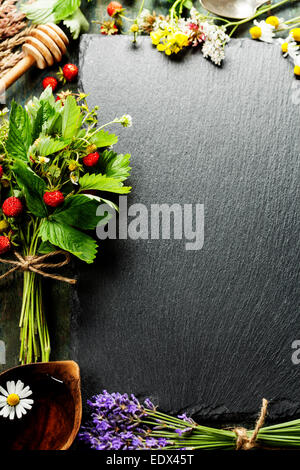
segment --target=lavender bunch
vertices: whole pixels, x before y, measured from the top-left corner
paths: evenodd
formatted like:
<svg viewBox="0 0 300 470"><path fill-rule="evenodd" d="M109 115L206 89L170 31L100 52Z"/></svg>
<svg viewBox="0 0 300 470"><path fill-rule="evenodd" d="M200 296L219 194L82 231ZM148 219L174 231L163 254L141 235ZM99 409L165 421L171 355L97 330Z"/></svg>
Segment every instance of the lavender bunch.
<svg viewBox="0 0 300 470"><path fill-rule="evenodd" d="M118 450L163 449L180 449L211 448L215 447L232 448L235 444L235 436L233 432L204 427L197 424L185 414L175 417L159 412L150 399L146 399L143 404L133 395L109 393L105 390L100 394L95 396L87 402L92 411L90 422L80 431L79 438L92 448L98 450Z"/></svg>
<svg viewBox="0 0 300 470"><path fill-rule="evenodd" d="M102 394L94 396L88 403L92 410L90 424L82 428L79 438L89 444L91 448L98 450L125 450L148 449L157 449L167 446L167 441L163 438L153 438L146 419L148 414L146 407L151 411L155 409L154 406L148 398L142 405L134 395L129 396L126 394L114 393L110 394L105 389Z"/></svg>

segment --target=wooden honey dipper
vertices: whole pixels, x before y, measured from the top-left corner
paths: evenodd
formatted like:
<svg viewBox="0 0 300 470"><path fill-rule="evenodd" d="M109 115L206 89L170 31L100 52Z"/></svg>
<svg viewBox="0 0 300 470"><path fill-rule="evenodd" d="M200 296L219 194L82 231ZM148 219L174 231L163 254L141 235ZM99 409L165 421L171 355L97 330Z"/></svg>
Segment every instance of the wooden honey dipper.
<svg viewBox="0 0 300 470"><path fill-rule="evenodd" d="M68 38L59 26L53 23L49 23L37 26L36 28L32 30L22 47L25 57L4 76L0 81L0 93L3 93L7 89L31 67L34 65L41 69L51 66L56 62L60 62L62 60L62 56L66 53L69 42Z"/></svg>

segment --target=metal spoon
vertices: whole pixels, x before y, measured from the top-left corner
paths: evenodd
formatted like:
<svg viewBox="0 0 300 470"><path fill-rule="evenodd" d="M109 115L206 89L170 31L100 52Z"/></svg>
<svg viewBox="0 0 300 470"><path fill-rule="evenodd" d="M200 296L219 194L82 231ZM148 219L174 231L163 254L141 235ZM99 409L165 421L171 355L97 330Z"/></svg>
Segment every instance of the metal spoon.
<svg viewBox="0 0 300 470"><path fill-rule="evenodd" d="M245 19L253 16L258 8L269 0L200 0L201 5L207 10L211 12L220 16L225 17L236 19Z"/></svg>

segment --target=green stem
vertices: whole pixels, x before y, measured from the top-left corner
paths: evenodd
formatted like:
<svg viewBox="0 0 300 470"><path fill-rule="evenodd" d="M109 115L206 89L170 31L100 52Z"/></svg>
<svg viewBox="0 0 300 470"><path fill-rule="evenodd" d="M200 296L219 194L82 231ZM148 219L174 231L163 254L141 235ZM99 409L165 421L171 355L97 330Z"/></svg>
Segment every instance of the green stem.
<svg viewBox="0 0 300 470"><path fill-rule="evenodd" d="M24 275L23 298L19 325L21 330L20 338L21 342L20 353L20 363L26 364L40 360L47 362L49 360L50 352L49 333L45 317L43 312L41 280L35 272L25 270ZM25 241L24 250L24 256L36 256L39 239L39 229L40 221L36 220L31 223L24 240Z"/></svg>

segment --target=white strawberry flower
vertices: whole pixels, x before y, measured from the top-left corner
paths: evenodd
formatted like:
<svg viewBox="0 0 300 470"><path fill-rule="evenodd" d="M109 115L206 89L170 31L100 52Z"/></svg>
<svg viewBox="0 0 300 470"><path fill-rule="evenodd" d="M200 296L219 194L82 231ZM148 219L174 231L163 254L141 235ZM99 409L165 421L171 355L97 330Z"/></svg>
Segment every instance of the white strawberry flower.
<svg viewBox="0 0 300 470"><path fill-rule="evenodd" d="M48 158L43 156L39 156L38 158L38 162L41 164L45 164L49 162L51 160Z"/></svg>
<svg viewBox="0 0 300 470"><path fill-rule="evenodd" d="M4 418L8 418L12 421L15 417L20 418L24 415L31 409L34 402L32 399L27 398L32 395L32 391L30 390L29 386L24 387L24 384L19 379L16 384L14 381L8 381L6 384L6 389L0 386L0 415Z"/></svg>
<svg viewBox="0 0 300 470"><path fill-rule="evenodd" d="M78 185L79 178L77 174L75 172L71 172L70 175L70 179L73 184Z"/></svg>

